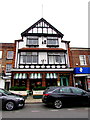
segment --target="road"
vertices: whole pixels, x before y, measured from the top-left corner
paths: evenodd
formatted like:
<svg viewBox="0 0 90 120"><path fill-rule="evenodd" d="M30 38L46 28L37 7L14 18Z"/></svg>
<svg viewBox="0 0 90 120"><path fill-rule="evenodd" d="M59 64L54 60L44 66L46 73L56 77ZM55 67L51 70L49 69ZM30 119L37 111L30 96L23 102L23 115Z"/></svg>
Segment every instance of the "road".
<svg viewBox="0 0 90 120"><path fill-rule="evenodd" d="M89 108L90 110L90 108L86 107L68 107L60 109L53 109L55 108L48 107L42 103L38 103L40 104L26 104L24 108L22 109L20 109L12 111L2 111L2 118L88 118Z"/></svg>

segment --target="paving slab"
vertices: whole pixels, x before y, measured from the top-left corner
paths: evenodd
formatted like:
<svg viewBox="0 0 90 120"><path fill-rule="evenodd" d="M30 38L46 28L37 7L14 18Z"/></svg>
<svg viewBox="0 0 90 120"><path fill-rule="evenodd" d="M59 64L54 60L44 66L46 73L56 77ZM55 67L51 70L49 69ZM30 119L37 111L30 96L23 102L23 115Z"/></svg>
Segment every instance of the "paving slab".
<svg viewBox="0 0 90 120"><path fill-rule="evenodd" d="M35 103L42 103L42 99L34 99L32 95L30 97L29 95L25 101L26 104Z"/></svg>

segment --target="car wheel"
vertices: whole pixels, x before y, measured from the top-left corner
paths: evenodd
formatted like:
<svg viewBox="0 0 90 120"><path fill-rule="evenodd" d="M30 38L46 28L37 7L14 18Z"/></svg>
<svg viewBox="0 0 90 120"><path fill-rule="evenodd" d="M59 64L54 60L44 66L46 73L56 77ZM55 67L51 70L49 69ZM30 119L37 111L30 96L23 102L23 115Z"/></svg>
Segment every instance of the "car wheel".
<svg viewBox="0 0 90 120"><path fill-rule="evenodd" d="M8 101L5 106L5 109L9 111L13 110L15 106L14 102L10 101Z"/></svg>
<svg viewBox="0 0 90 120"><path fill-rule="evenodd" d="M54 108L55 108L59 109L62 108L62 101L60 100L55 100L54 104Z"/></svg>

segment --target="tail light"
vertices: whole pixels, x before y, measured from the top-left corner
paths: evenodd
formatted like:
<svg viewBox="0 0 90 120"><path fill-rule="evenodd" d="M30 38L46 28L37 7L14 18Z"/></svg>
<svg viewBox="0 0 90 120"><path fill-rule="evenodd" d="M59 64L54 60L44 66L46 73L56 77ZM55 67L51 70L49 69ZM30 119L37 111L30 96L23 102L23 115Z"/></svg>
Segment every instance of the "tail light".
<svg viewBox="0 0 90 120"><path fill-rule="evenodd" d="M43 96L49 96L51 94L43 94Z"/></svg>

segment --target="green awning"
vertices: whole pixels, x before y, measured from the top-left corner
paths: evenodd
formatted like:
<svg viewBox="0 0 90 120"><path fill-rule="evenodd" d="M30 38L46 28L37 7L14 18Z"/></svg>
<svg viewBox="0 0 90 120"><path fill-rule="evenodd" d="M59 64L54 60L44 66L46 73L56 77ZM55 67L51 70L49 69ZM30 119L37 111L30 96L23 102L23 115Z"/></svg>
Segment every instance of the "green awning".
<svg viewBox="0 0 90 120"><path fill-rule="evenodd" d="M46 73L46 78L49 79L56 79L57 78L57 74L55 73Z"/></svg>
<svg viewBox="0 0 90 120"><path fill-rule="evenodd" d="M27 79L27 74L25 73L17 73L14 75L14 79Z"/></svg>
<svg viewBox="0 0 90 120"><path fill-rule="evenodd" d="M40 73L31 73L30 75L30 79L41 79L42 78L42 74Z"/></svg>

